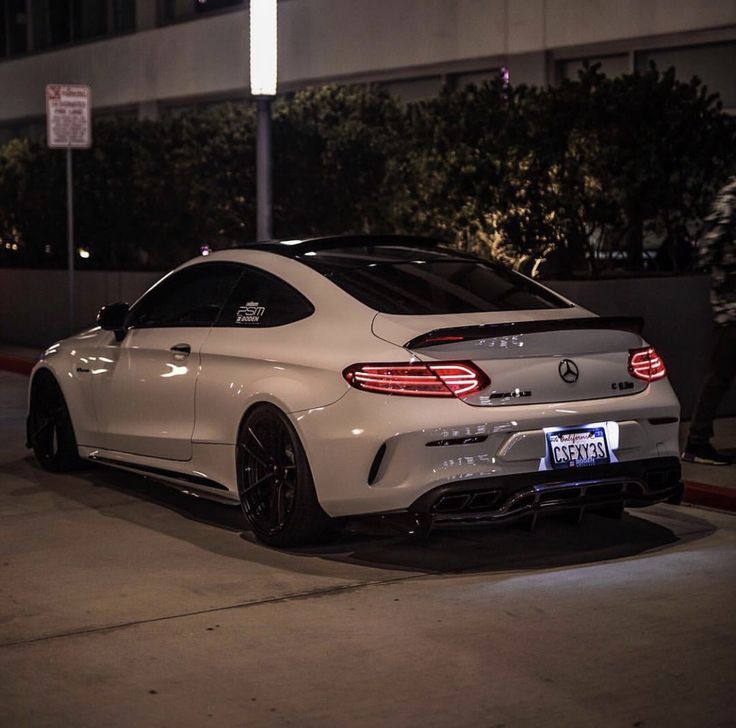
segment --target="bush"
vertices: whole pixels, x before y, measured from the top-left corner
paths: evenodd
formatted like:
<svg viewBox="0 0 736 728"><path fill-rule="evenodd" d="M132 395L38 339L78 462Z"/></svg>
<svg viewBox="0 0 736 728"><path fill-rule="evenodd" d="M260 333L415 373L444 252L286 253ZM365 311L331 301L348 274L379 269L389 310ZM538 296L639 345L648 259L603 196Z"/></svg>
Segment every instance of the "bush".
<svg viewBox="0 0 736 728"><path fill-rule="evenodd" d="M696 78L686 84L654 69L609 80L595 66L553 88L510 87L501 80L442 93L437 99L405 106L375 86L325 87L304 90L274 105L274 234L283 237L350 232L418 232L439 235L464 249L485 253L529 270L543 258L555 272L595 274L613 267L641 268L644 245L657 247L657 267L676 270L686 267L714 193L735 168L736 125ZM251 104L224 104L206 111L193 111L155 122L126 119L96 121L93 149L74 153L76 243L92 251L85 267L166 269L197 253L202 245L222 247L255 239L255 116ZM64 266L66 258L64 153L27 140L14 140L0 149L0 238L12 248L0 244L0 264Z"/></svg>

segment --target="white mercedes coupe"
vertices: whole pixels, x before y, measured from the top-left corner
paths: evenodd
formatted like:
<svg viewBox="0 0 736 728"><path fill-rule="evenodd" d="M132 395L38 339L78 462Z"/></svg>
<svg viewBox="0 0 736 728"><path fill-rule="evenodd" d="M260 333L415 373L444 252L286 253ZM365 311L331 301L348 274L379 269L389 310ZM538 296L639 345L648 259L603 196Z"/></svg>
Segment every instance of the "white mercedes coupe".
<svg viewBox="0 0 736 728"><path fill-rule="evenodd" d="M62 472L88 460L146 475L196 495L240 505L258 539L282 547L308 543L322 537L336 518L374 514L405 518L413 530L504 523L566 508L577 519L588 509L619 516L624 508L681 500L682 489L678 451L679 406L660 356L641 336L641 319L599 317L539 284L500 265L462 253L433 240L408 236L344 236L257 243L193 259L162 278L132 306L119 302L102 308L97 326L50 346L33 370L29 387L28 442L43 468Z"/></svg>

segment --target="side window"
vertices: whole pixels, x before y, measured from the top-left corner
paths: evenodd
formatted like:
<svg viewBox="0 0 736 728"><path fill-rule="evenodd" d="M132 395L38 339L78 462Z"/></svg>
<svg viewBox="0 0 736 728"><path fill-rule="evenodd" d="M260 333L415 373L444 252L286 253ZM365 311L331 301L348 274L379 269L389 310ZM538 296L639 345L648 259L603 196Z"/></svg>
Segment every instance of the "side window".
<svg viewBox="0 0 736 728"><path fill-rule="evenodd" d="M306 298L290 285L278 278L258 269L248 267L225 304L216 325L221 327L252 328L261 328L279 326L294 322L307 317L314 312L314 308Z"/></svg>
<svg viewBox="0 0 736 728"><path fill-rule="evenodd" d="M202 326L210 326L214 323L223 304L244 270L243 266L235 263L221 263L213 262L193 265L175 273L166 278L154 288L132 309L127 325L139 328Z"/></svg>

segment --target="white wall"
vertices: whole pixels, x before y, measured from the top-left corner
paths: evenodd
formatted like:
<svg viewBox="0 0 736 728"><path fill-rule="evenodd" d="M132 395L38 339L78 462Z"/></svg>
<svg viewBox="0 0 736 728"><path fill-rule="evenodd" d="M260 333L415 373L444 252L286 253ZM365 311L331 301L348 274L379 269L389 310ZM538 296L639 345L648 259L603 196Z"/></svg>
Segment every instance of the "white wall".
<svg viewBox="0 0 736 728"><path fill-rule="evenodd" d="M286 0L280 3L280 77L285 87L336 78L405 74L418 66L502 62L508 54L532 54L559 47L684 32L736 25L736 1L730 0L478 0ZM248 82L248 13L244 9L0 63L0 121L44 115L44 86L50 82L85 83L92 85L94 107L115 107L150 101L244 92ZM523 82L544 80L538 62L532 63L529 80L524 75L528 63L518 63Z"/></svg>

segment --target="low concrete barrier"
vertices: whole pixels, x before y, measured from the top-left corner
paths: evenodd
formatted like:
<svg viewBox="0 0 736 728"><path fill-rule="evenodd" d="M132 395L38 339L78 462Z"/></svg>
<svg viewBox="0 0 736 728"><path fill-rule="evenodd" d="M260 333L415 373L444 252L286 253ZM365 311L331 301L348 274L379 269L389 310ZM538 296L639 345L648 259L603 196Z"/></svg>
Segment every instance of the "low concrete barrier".
<svg viewBox="0 0 736 728"><path fill-rule="evenodd" d="M664 358L672 384L681 401L683 418L689 418L706 372L713 342L712 314L709 299L710 284L709 277L704 275L634 278L593 281L563 281L545 282L551 288L600 315L621 315L642 316L645 321L644 336ZM736 415L736 383L721 404L719 415Z"/></svg>
<svg viewBox="0 0 736 728"><path fill-rule="evenodd" d="M684 418L689 417L706 370L713 337L709 299L709 282L707 276L681 276L590 281L565 281L547 282L548 286L600 315L641 315L646 321L644 334L665 359L672 383L681 400ZM66 295L66 273L61 270L0 269L0 342L22 344L42 348L68 334ZM82 271L77 273L76 325L79 329L92 324L100 305L116 301L134 301L160 277L161 273L131 272ZM722 404L719 415L736 414L736 385Z"/></svg>
<svg viewBox="0 0 736 728"><path fill-rule="evenodd" d="M67 292L67 273L62 270L13 269L0 269L0 342L32 346L43 348L57 340L69 335ZM164 274L163 273L100 271L76 271L75 329L80 330L94 324L98 310L103 304L118 301L133 302Z"/></svg>

